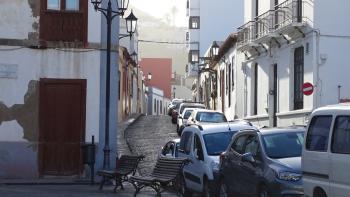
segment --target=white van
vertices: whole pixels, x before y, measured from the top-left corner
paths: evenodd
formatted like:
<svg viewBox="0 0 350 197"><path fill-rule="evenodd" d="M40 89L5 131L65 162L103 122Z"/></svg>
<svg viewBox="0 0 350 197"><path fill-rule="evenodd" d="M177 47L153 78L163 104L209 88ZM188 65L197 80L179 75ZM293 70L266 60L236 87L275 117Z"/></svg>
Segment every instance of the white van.
<svg viewBox="0 0 350 197"><path fill-rule="evenodd" d="M339 105L328 106L317 109L311 114L310 121L308 125L305 141L302 153L302 164L304 187L304 192L306 197L350 197L350 104L337 104Z"/></svg>

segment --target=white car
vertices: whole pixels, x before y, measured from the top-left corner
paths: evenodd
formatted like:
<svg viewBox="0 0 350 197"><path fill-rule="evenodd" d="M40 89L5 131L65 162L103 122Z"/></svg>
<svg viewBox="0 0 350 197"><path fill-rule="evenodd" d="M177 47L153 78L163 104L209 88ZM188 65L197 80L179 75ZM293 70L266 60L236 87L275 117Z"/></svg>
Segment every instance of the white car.
<svg viewBox="0 0 350 197"><path fill-rule="evenodd" d="M212 110L204 109L195 109L192 113L190 117L188 119L187 124L193 124L212 123L216 123L227 122L226 115L221 112L216 111Z"/></svg>
<svg viewBox="0 0 350 197"><path fill-rule="evenodd" d="M182 193L186 196L191 196L193 192L199 192L206 196L209 194L211 196L217 196L219 191L218 189L219 184L218 180L219 174L219 157L222 152L225 151L232 138L233 134L240 130L247 129L257 129L250 124L250 123L242 121L235 122L229 122L212 124L194 125L189 126L184 129L180 140L179 157L187 158L192 161L183 168L183 186Z"/></svg>
<svg viewBox="0 0 350 197"><path fill-rule="evenodd" d="M177 121L177 132L180 137L182 132L182 131L186 125L187 123L187 121L194 109L195 108L185 108L182 114L179 115Z"/></svg>
<svg viewBox="0 0 350 197"><path fill-rule="evenodd" d="M305 141L302 153L302 164L304 192L306 197L346 197L350 196L350 173L349 169L350 163L350 104L340 104L338 105L328 106L317 109L311 114L311 121L309 122Z"/></svg>

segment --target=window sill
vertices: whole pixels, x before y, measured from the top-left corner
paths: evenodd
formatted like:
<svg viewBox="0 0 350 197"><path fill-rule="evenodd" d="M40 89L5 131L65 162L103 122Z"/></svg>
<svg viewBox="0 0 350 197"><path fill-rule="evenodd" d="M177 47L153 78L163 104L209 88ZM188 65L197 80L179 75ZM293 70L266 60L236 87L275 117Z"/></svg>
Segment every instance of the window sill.
<svg viewBox="0 0 350 197"><path fill-rule="evenodd" d="M260 115L248 116L243 119L247 120L262 119L270 118L269 117L269 115L267 114L262 114Z"/></svg>
<svg viewBox="0 0 350 197"><path fill-rule="evenodd" d="M294 110L285 112L281 112L276 114L277 117L286 116L296 115L305 114L310 114L312 111L312 109L304 109L300 110Z"/></svg>
<svg viewBox="0 0 350 197"><path fill-rule="evenodd" d="M83 11L77 10L78 11L72 10L45 10L44 13L53 13L57 14L55 13L71 14L83 14Z"/></svg>

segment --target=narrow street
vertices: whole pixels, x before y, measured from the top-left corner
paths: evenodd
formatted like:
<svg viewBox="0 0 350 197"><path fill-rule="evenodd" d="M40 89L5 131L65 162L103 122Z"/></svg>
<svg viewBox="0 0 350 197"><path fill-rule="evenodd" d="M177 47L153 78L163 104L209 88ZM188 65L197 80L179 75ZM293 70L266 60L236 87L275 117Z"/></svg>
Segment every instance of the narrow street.
<svg viewBox="0 0 350 197"><path fill-rule="evenodd" d="M136 154L141 155L141 154L146 156L144 160L140 165L140 173L145 174L150 173L155 163L161 148L169 140L178 137L176 131L176 125L172 124L170 116L153 116L150 115L146 116L142 116L133 124L129 126L125 133L126 139L130 146L132 153Z"/></svg>

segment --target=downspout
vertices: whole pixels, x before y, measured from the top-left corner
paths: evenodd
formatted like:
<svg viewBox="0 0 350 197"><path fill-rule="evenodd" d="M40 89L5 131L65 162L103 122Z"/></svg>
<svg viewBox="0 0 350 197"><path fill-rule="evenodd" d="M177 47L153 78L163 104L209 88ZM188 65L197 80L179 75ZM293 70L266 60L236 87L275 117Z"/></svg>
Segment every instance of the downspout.
<svg viewBox="0 0 350 197"><path fill-rule="evenodd" d="M321 98L322 87L321 82L319 75L319 67L321 66L320 57L320 30L318 29L313 29L314 34L315 32L316 38L316 66L314 80L315 91L313 99L313 110L319 107Z"/></svg>

